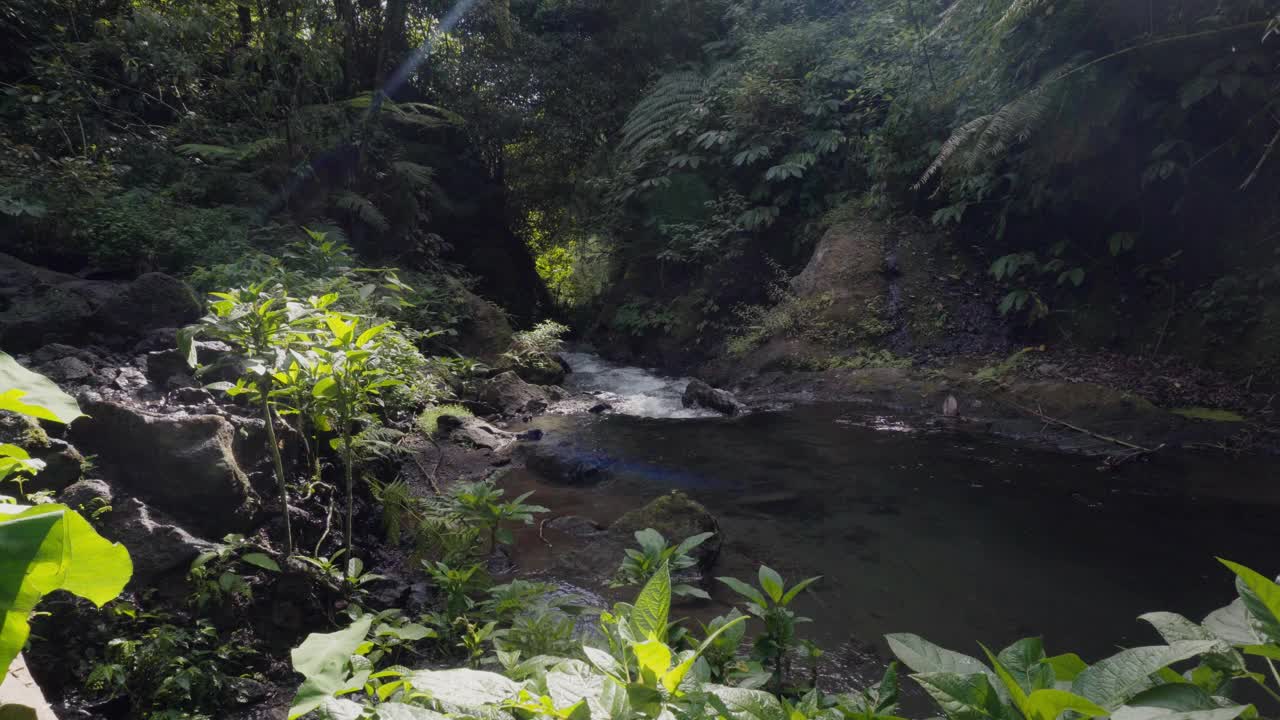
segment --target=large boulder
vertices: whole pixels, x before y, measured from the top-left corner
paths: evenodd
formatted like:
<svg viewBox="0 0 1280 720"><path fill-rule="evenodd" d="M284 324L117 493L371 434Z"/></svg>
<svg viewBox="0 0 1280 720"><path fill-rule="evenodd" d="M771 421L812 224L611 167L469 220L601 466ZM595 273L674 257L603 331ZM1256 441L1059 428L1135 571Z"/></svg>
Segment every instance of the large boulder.
<svg viewBox="0 0 1280 720"><path fill-rule="evenodd" d="M21 416L7 414L0 418L0 443L17 445L25 450L32 459L44 462L44 468L33 475L23 478L23 490L28 493L43 491L58 492L80 479L85 458L65 440L50 437L36 422Z"/></svg>
<svg viewBox="0 0 1280 720"><path fill-rule="evenodd" d="M121 290L118 284L84 279L34 266L8 255L0 254L0 347L11 353L30 351L48 342L83 342L87 333L95 329L92 319L99 307Z"/></svg>
<svg viewBox="0 0 1280 720"><path fill-rule="evenodd" d="M682 396L682 406L687 407L702 407L731 416L739 415L744 411L745 407L731 392L715 388L700 380L694 379L689 382Z"/></svg>
<svg viewBox="0 0 1280 720"><path fill-rule="evenodd" d="M545 408L550 399L546 391L539 387L526 382L512 371L506 371L492 378L482 387L479 400L506 414L514 414L539 412Z"/></svg>
<svg viewBox="0 0 1280 720"><path fill-rule="evenodd" d="M201 553L214 549L214 544L193 535L165 515L135 498L130 498L113 506L110 512L103 514L102 534L110 540L121 543L128 549L133 562L134 573L130 583L133 588L143 587L147 581L167 572L186 567Z"/></svg>
<svg viewBox="0 0 1280 720"><path fill-rule="evenodd" d="M517 451L527 468L549 483L574 486L586 486L600 484L609 478L610 470L616 461L606 455L562 441L558 443L541 442L520 444Z"/></svg>
<svg viewBox="0 0 1280 720"><path fill-rule="evenodd" d="M144 332L158 328L176 328L193 322L201 316L203 309L190 287L180 280L163 273L153 272L141 275L97 309L93 319L107 332L134 337L141 336Z"/></svg>
<svg viewBox="0 0 1280 720"><path fill-rule="evenodd" d="M81 408L90 416L73 422L71 430L75 445L96 456L105 476L116 486L150 503L212 536L245 529L251 521L257 500L234 454L235 430L227 420L217 415L163 415L150 413L115 402L86 396L81 399Z"/></svg>
<svg viewBox="0 0 1280 720"><path fill-rule="evenodd" d="M496 364L510 347L513 335L513 330L505 312L495 304L474 294L459 283L450 288L460 300L465 319L459 333L456 345L457 349L465 355L477 358L487 363Z"/></svg>
<svg viewBox="0 0 1280 720"><path fill-rule="evenodd" d="M717 521L707 508L681 491L673 491L635 510L626 513L609 526L608 531L611 536L631 542L636 531L648 528L656 529L670 544L675 545L689 537L705 532L717 533L693 551L692 555L697 560L699 569L704 572L712 567L719 554L723 541Z"/></svg>

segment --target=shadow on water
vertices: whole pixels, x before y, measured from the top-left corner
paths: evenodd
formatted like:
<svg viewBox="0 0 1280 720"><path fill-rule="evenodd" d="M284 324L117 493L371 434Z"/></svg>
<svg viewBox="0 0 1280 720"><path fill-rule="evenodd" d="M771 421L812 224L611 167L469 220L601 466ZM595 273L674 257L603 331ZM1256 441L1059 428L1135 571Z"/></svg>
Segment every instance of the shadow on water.
<svg viewBox="0 0 1280 720"><path fill-rule="evenodd" d="M671 489L682 489L705 504L718 516L725 543L715 574L748 577L764 562L793 580L812 575L825 576L798 608L816 621L803 634L854 663L852 649L875 649L888 658L881 636L890 632L915 632L951 648L976 653L978 641L997 647L1025 635L1042 635L1051 652L1075 651L1088 659L1111 654L1117 647L1157 643L1159 638L1135 616L1151 610L1173 610L1197 618L1232 599L1230 575L1213 558L1218 554L1274 572L1275 507L1231 498L1270 481L1264 464L1168 455L1112 473L1099 473L1097 460L1024 447L958 431L914 432L906 420L867 415L866 408L826 403L736 418L547 417L537 420L550 442L568 441L577 451L604 455L616 461L605 483L591 488L557 487L522 471L508 481L561 514L582 514L604 523ZM533 563L552 571L555 549L522 549ZM717 604L693 614L714 616L735 598L722 588L713 588ZM1188 488L1215 488L1213 495L1188 496Z"/></svg>

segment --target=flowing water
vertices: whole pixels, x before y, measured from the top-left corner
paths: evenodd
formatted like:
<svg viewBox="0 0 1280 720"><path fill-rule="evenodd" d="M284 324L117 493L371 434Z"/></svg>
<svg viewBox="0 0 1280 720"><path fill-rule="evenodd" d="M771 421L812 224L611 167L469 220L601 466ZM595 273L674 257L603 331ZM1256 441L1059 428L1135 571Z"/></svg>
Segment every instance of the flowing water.
<svg viewBox="0 0 1280 720"><path fill-rule="evenodd" d="M1174 610L1196 618L1232 599L1231 576L1213 558L1220 554L1274 573L1275 505L1255 500L1273 484L1264 459L1232 461L1162 454L1114 473L1099 472L1097 460L1067 455L957 430L919 430L911 418L889 416L850 404L815 404L729 419L683 409L678 399L686 381L609 364L592 355L572 354L570 386L600 394L616 408L612 416L546 416L534 422L547 433L543 442L567 443L576 451L617 461L607 483L587 488L555 486L523 471L509 481L561 515L580 514L605 524L654 497L677 488L702 501L718 518L725 543L715 574L753 577L758 564L767 563L792 581L815 574L824 578L797 608L815 620L803 633L827 649L848 680L871 674L887 654L881 637L888 632L916 632L946 646L975 654L978 640L996 648L1021 636L1043 635L1051 652L1078 652L1088 659L1112 653L1117 646L1158 643L1158 637L1135 616L1150 610ZM549 548L534 535L521 544L522 560L553 574L559 546ZM716 615L736 599L725 588L714 588L715 603L686 614Z"/></svg>

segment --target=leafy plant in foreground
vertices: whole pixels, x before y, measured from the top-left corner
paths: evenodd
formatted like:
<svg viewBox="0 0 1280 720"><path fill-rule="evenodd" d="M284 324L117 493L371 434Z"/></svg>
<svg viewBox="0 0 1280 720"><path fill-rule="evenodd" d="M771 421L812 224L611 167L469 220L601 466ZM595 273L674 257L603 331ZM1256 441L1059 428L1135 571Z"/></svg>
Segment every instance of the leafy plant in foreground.
<svg viewBox="0 0 1280 720"><path fill-rule="evenodd" d="M449 494L447 503L448 511L459 520L476 524L488 534L488 551L494 551L499 543L508 544L514 542L514 534L503 524L509 522L522 522L527 525L532 523L533 515L548 512L547 508L537 505L527 504L523 502L532 495L532 491L523 494L510 501L504 501L505 490L497 487L491 479L457 485Z"/></svg>
<svg viewBox="0 0 1280 720"><path fill-rule="evenodd" d="M83 517L64 505L50 504L28 507L0 502L0 678L7 678L9 666L25 644L30 631L28 619L43 596L57 590L64 590L89 600L99 607L118 596L132 576L132 561L126 548L101 537ZM43 376L25 369L10 356L0 351L0 409L54 422L68 423L82 415L76 401Z"/></svg>
<svg viewBox="0 0 1280 720"><path fill-rule="evenodd" d="M758 573L759 584L763 592L735 578L721 577L717 579L748 600L746 607L750 614L762 620L765 626L764 631L756 638L753 651L762 661L770 662L773 667L773 685L775 692L781 692L786 685L791 663L790 652L796 642L795 626L800 623L809 622L808 618L795 615L788 607L793 600L810 585L822 577L816 576L800 581L790 588L786 588L783 579L777 572L766 566L761 566Z"/></svg>
<svg viewBox="0 0 1280 720"><path fill-rule="evenodd" d="M627 548L622 562L610 583L611 587L642 585L662 566L666 565L670 571L676 572L693 567L697 564L697 560L689 554L713 536L714 532L705 532L690 537L675 546L669 546L662 534L650 527L634 532L639 549ZM704 590L685 583L679 583L672 586L672 595L711 599Z"/></svg>

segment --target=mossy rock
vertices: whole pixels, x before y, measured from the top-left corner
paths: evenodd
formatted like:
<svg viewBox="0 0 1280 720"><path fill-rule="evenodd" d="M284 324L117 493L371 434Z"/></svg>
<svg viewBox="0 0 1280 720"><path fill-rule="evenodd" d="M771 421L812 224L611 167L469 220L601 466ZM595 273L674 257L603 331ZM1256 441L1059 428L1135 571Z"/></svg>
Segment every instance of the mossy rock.
<svg viewBox="0 0 1280 720"><path fill-rule="evenodd" d="M610 534L629 543L636 531L648 528L656 529L672 546L691 536L705 532L713 532L717 534L693 551L693 555L704 572L713 566L719 554L723 539L716 519L705 506L678 490L657 498L640 508L629 512L617 519L609 528Z"/></svg>

